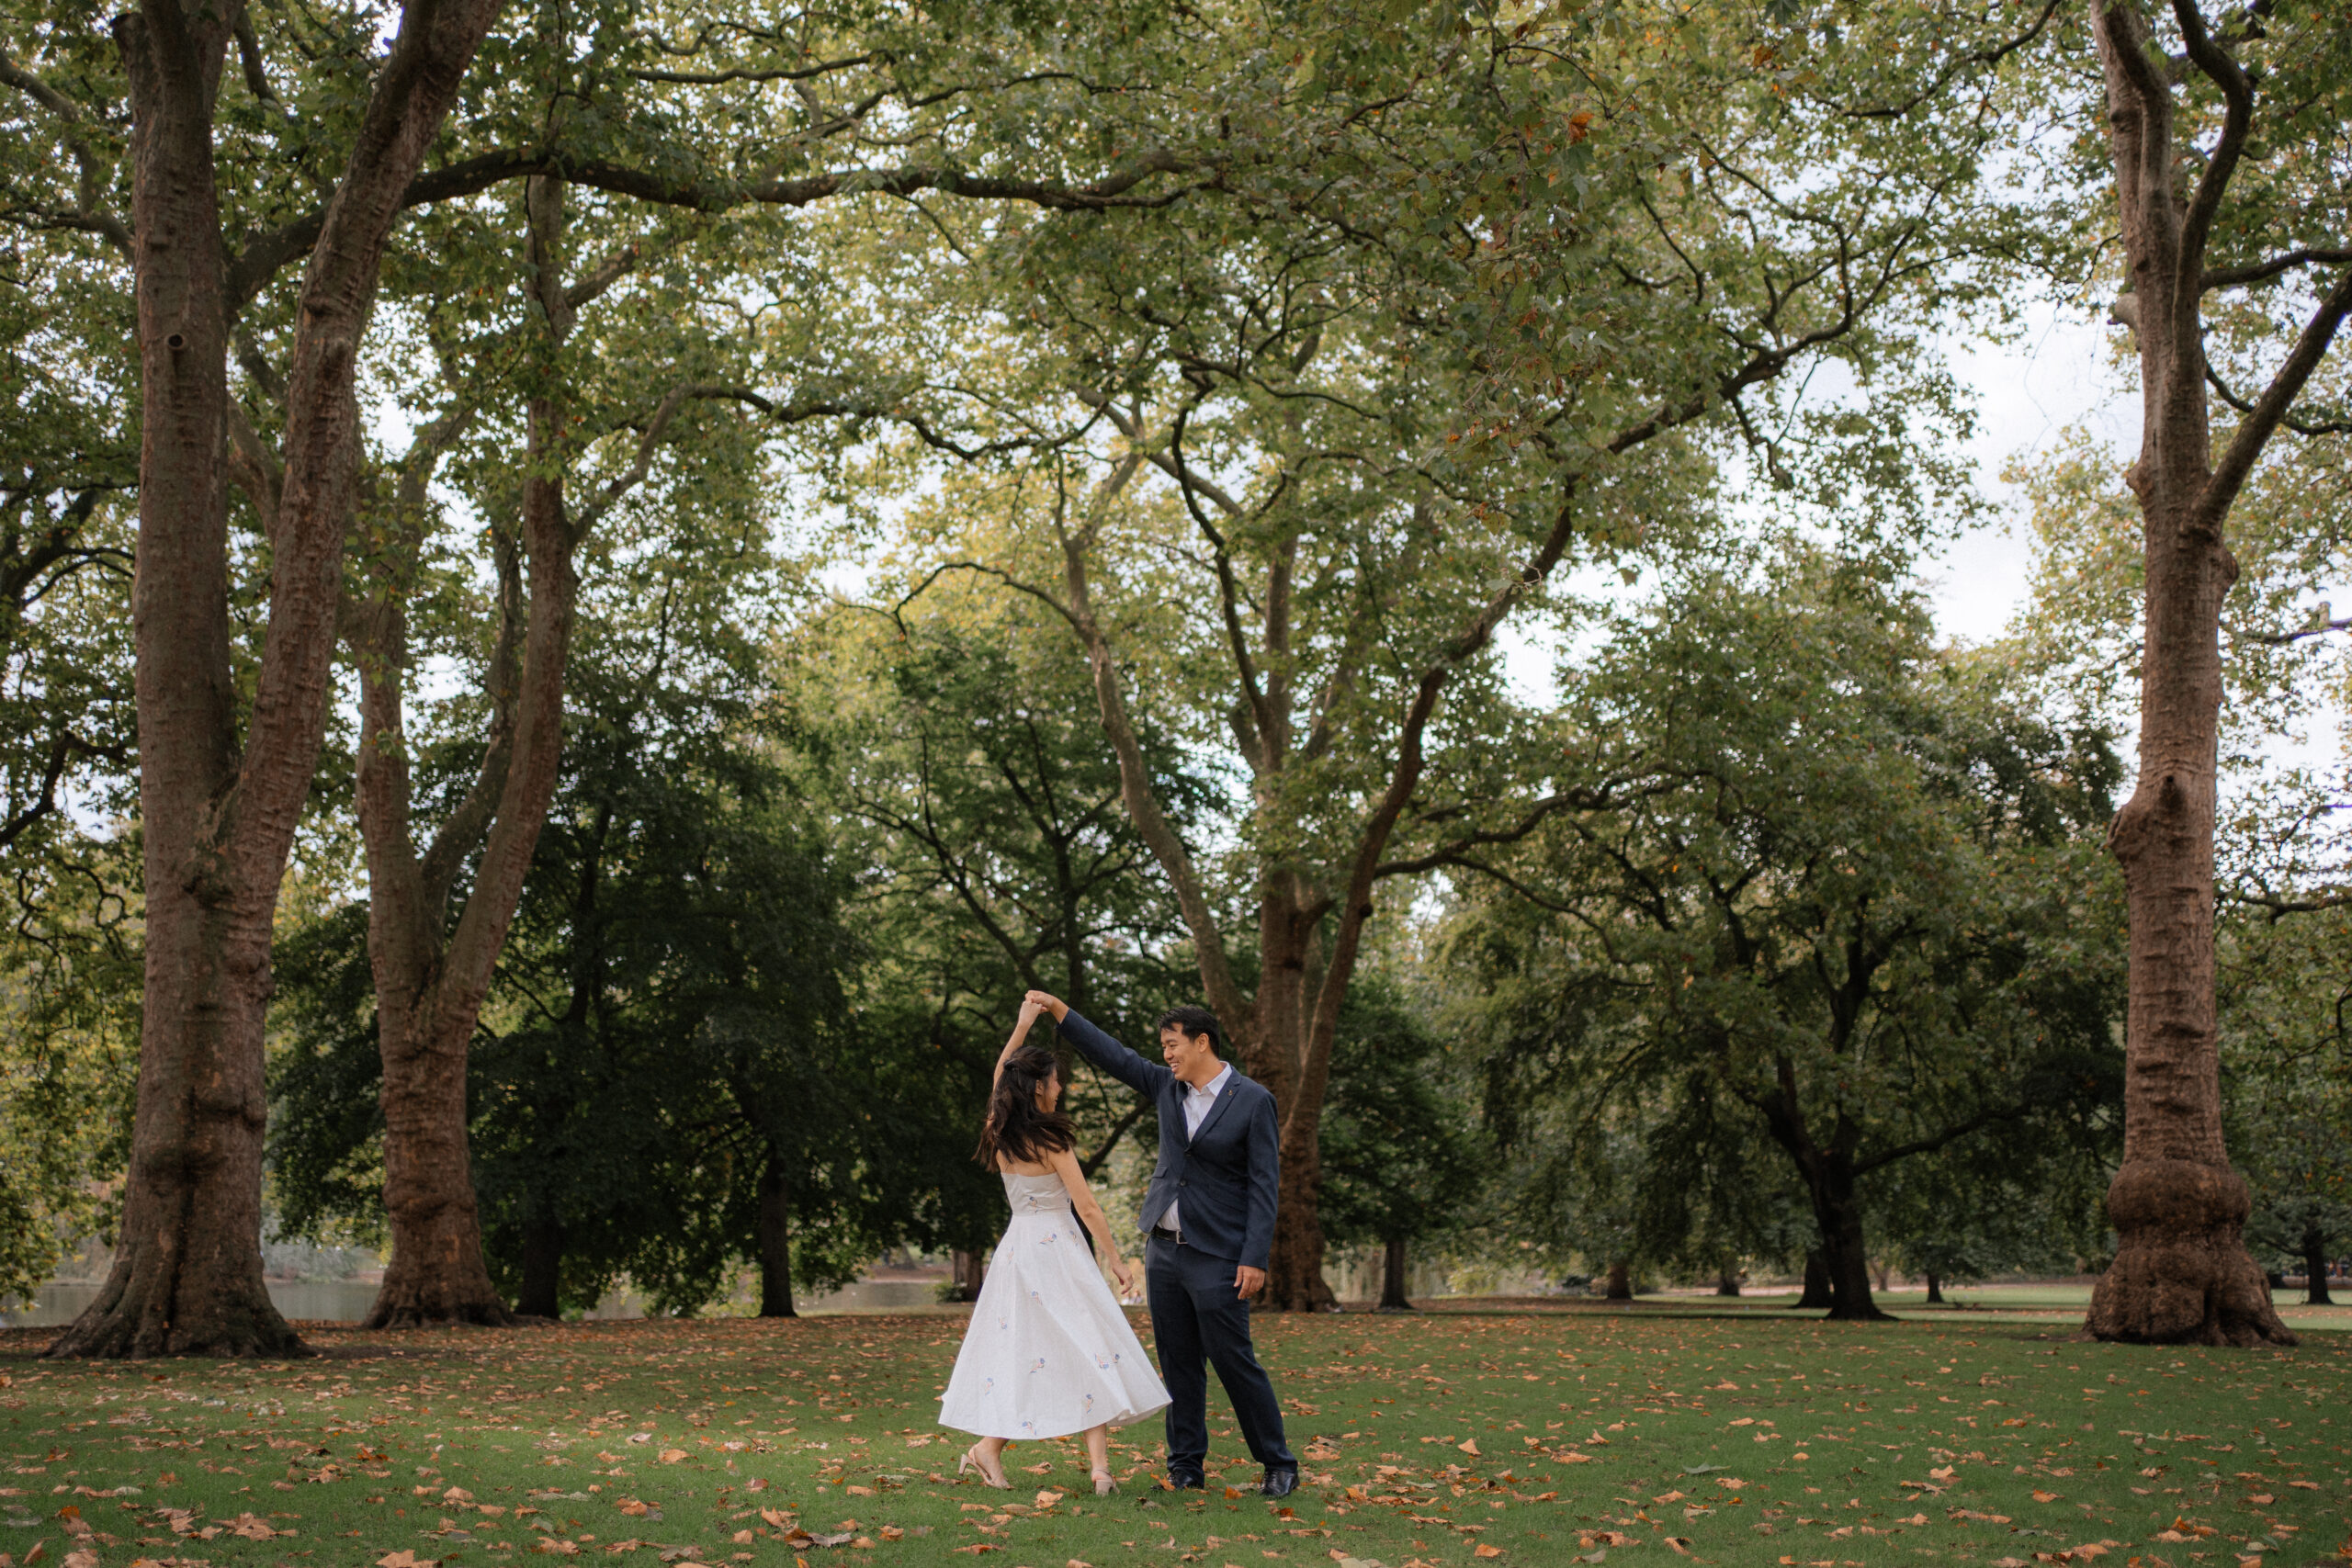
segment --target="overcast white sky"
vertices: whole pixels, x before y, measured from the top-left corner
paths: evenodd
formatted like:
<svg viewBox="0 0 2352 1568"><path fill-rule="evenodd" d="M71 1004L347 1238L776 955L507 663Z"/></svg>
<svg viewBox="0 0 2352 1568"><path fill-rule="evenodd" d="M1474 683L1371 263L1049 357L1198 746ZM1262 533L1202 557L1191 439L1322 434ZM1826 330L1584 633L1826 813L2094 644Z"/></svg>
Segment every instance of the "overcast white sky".
<svg viewBox="0 0 2352 1568"><path fill-rule="evenodd" d="M2002 524L1972 531L1952 543L1922 572L1933 593L1939 626L1948 635L1980 642L1999 635L2025 598L2030 535L2008 525L2024 520L2024 498L1999 478L2009 462L2047 450L2070 425L2082 423L2107 438L2124 461L2136 450L2138 410L2132 390L2110 357L2110 329L2092 320L2086 310L2037 307L2030 328L2013 344L1980 343L1954 350L1953 367L1978 392L1981 426L1970 448L1977 460L1980 484L1987 495L2004 503Z"/></svg>

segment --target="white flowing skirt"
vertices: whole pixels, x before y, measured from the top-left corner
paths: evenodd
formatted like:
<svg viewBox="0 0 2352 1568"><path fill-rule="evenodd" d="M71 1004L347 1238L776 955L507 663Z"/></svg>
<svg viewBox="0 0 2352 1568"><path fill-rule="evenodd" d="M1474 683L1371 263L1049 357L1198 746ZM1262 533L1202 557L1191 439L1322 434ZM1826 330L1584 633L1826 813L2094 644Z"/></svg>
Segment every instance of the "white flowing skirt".
<svg viewBox="0 0 2352 1568"><path fill-rule="evenodd" d="M1073 1214L1066 1210L1015 1214L996 1248L941 1404L940 1424L978 1435L1016 1440L1047 1438L1078 1433L1098 1425L1125 1426L1166 1408L1170 1397L1100 1270Z"/></svg>

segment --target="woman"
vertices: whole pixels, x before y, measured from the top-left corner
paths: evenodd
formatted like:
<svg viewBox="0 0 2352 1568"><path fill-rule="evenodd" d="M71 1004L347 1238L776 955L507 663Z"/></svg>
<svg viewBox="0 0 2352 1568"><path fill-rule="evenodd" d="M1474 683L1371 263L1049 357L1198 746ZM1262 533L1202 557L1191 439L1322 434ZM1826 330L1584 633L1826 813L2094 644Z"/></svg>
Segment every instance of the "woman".
<svg viewBox="0 0 2352 1568"><path fill-rule="evenodd" d="M1102 1251L1124 1292L1132 1290L1132 1274L1076 1161L1071 1123L1056 1110L1062 1089L1052 1053L1023 1043L1042 1009L1026 1003L996 1066L989 1112L976 1156L1002 1176L1013 1214L996 1249L942 1403L941 1424L980 1435L957 1469L977 1469L989 1487L1009 1489L1001 1457L1009 1440L1045 1439L1082 1431L1097 1495L1117 1489L1109 1467L1108 1431L1165 1409L1169 1397L1073 1222L1074 1212Z"/></svg>

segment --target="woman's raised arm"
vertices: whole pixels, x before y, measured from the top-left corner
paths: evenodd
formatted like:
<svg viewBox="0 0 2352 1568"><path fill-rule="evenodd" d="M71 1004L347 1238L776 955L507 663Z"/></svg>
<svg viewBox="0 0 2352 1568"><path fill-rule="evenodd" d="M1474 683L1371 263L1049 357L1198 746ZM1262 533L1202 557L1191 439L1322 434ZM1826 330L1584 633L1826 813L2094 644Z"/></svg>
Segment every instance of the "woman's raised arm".
<svg viewBox="0 0 2352 1568"><path fill-rule="evenodd" d="M1001 1052L992 1075L991 1094L1001 1078L1005 1065L1012 1055L1021 1047L1036 1019L1046 1010L1035 1002L1024 1000L1020 1010L1015 1025L1008 1041Z"/></svg>

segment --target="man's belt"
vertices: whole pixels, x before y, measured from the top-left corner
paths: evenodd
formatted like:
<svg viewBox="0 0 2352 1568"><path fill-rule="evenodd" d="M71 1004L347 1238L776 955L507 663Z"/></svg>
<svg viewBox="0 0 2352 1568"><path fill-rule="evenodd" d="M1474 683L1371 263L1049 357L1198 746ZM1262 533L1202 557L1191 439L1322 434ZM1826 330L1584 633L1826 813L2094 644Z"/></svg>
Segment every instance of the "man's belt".
<svg viewBox="0 0 2352 1568"><path fill-rule="evenodd" d="M1153 1237L1164 1240L1172 1245L1182 1246L1184 1241L1180 1228L1161 1224L1155 1226L1150 1234Z"/></svg>

